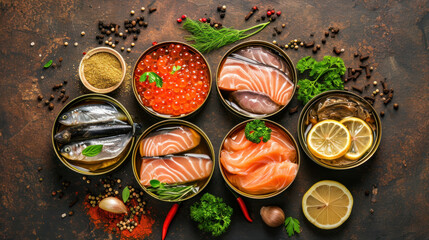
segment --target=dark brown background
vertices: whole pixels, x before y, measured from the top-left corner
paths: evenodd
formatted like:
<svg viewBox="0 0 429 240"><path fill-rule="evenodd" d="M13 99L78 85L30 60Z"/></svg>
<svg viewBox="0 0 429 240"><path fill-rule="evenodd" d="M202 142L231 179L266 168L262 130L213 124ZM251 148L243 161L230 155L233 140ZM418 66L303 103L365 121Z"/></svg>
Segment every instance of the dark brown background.
<svg viewBox="0 0 429 240"><path fill-rule="evenodd" d="M317 55L318 59L327 54L332 54L333 45L346 49L342 56L347 66L358 66L352 54L357 50L370 55L369 63L375 67L371 81L385 79L395 90L394 102L400 103L399 111L395 111L392 104L385 106L378 100L375 106L378 111L385 111L382 142L375 156L364 165L353 170L335 171L322 168L303 155L301 168L293 185L279 196L265 200L245 200L255 221L251 224L245 221L232 195L226 190L217 165L214 176L206 191L222 196L234 209L232 224L222 239L288 239L284 228L271 229L262 224L258 213L262 205L280 205L288 216L299 218L303 232L295 239L429 239L429 207L428 116L429 6L428 1L341 1L305 1L269 1L261 2L224 1L228 9L223 25L242 29L255 24L255 17L244 23L244 17L253 5L258 5L263 11L257 12L258 17L270 6L283 12L280 18L261 33L251 38L271 41L275 39L282 44L294 38L309 40L310 33L315 33L314 39L319 41L327 27L334 26L341 28L339 35L334 39L329 38L327 43ZM67 91L71 99L88 92L81 84L77 75L77 68L83 52L98 46L95 40L98 20L121 23L128 17L131 8L148 19L149 27L143 31L131 53L122 53L128 65L133 65L142 51L149 47L153 41L182 40L185 33L174 20L182 14L197 19L206 15L220 19L215 7L223 2L211 1L85 1L81 0L63 1L15 1L1 0L0 5L1 90L0 139L1 179L0 196L0 239L103 239L115 237L96 229L82 210L86 184L79 175L64 167L52 151L50 137L52 124L62 105L56 103L53 112L36 100L39 94L50 96L52 85L68 80ZM301 211L301 197L311 185L322 179L333 179L341 182L349 188L354 198L354 208L348 221L337 229L329 231L319 230L306 220ZM213 88L206 107L190 121L202 128L210 137L217 152L224 135L241 120L230 115L219 102L216 92ZM197 198L183 204L169 230L168 239L212 239L209 235L201 233L189 218L189 207ZM132 93L129 77L118 90L109 95L115 97L129 110L135 121L147 127L157 121L142 111ZM156 221L150 239L160 239L163 219L171 205L147 197L148 205ZM272 118L283 125L296 136L298 114L290 115L286 111L297 104L295 98L285 111ZM124 182L136 184L129 160L111 175L122 178ZM214 73L221 58L232 45L205 55ZM75 215L61 220L61 213L69 211L68 205L77 191L81 200L73 207ZM60 189L63 180L72 182L62 199L52 197L50 191ZM42 65L50 59L56 60L60 57L65 58L60 68L43 70ZM295 63L303 56L312 55L309 49L287 52ZM374 184L378 187L377 203L371 203L370 198L363 193L371 189ZM273 27L288 24L280 36L272 37ZM139 8L153 6L159 9L148 17L148 11L141 14ZM366 80L362 78L355 83L363 87ZM71 43L67 48L61 44L65 41ZM87 32L84 37L79 36L81 31ZM72 46L75 41L80 42L78 47ZM39 166L43 167L43 171L36 171ZM100 177L92 177L94 183ZM35 47L29 46L34 41Z"/></svg>

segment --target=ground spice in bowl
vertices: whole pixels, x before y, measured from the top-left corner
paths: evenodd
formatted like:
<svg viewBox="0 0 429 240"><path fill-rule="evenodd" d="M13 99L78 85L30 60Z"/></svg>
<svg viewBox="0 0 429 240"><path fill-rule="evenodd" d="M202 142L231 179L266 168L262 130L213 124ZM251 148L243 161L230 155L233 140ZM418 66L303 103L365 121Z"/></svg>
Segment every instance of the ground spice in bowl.
<svg viewBox="0 0 429 240"><path fill-rule="evenodd" d="M104 89L112 87L118 84L121 80L123 71L121 65L120 61L112 54L104 52L100 52L93 55L83 61L84 76L89 84L96 88L100 89Z"/></svg>

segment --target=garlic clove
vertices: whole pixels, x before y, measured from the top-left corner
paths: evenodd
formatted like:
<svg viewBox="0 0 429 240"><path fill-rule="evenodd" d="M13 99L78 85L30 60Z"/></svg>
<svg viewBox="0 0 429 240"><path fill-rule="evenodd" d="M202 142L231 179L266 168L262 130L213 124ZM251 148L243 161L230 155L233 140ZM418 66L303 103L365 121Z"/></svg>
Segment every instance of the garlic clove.
<svg viewBox="0 0 429 240"><path fill-rule="evenodd" d="M119 214L127 214L128 211L127 208L123 202L119 199L115 197L109 197L102 199L99 203L99 207L104 210L112 213Z"/></svg>
<svg viewBox="0 0 429 240"><path fill-rule="evenodd" d="M260 216L261 214L262 219L265 223L266 224L271 227L277 227L285 223L285 215L283 211L280 207L274 206L263 206L260 211Z"/></svg>

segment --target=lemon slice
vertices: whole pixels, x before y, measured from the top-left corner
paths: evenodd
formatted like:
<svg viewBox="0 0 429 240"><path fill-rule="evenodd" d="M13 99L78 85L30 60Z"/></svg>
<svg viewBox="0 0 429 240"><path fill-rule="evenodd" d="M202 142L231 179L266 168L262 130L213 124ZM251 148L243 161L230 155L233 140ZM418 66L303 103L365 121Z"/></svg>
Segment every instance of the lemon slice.
<svg viewBox="0 0 429 240"><path fill-rule="evenodd" d="M348 129L344 125L337 121L333 120L325 120L315 124L309 132L307 138L307 142L309 149L315 156L323 159L330 160L336 159L346 154L350 148L351 142L351 137Z"/></svg>
<svg viewBox="0 0 429 240"><path fill-rule="evenodd" d="M373 132L369 125L366 122L359 118L352 117L348 117L339 121L348 128L351 136L351 145L349 151L343 156L346 158L352 160L356 160L362 157L373 144Z"/></svg>
<svg viewBox="0 0 429 240"><path fill-rule="evenodd" d="M302 206L303 212L308 221L309 221L317 227L323 229L333 229L338 227L348 219L351 213L353 205L353 198L349 190L345 186L338 182L329 180L325 180L315 183L304 195L302 201Z"/></svg>

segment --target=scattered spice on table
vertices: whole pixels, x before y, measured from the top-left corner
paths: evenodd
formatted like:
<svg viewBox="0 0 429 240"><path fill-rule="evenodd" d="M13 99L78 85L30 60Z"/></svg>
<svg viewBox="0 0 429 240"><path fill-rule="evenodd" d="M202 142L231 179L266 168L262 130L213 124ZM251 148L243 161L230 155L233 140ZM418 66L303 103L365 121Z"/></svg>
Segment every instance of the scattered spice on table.
<svg viewBox="0 0 429 240"><path fill-rule="evenodd" d="M96 228L102 229L106 232L113 234L120 235L120 239L142 239L148 236L152 233L152 226L156 221L150 217L146 209L146 202L142 199L143 192L137 190L131 186L126 186L124 189L129 191L119 191L122 187L120 179L107 179L100 179L100 182L104 188L103 192L99 194L88 194L85 198L84 205L87 214L95 225ZM129 214L116 214L101 209L98 205L102 200L109 197L110 198L118 198L118 201L124 201ZM84 178L84 181L89 179Z"/></svg>
<svg viewBox="0 0 429 240"><path fill-rule="evenodd" d="M121 64L117 58L112 54L102 52L104 53L97 53L91 56L83 61L84 67L84 75L89 84L99 89L103 89L107 88L112 87L119 83L121 79L122 75L122 69Z"/></svg>

